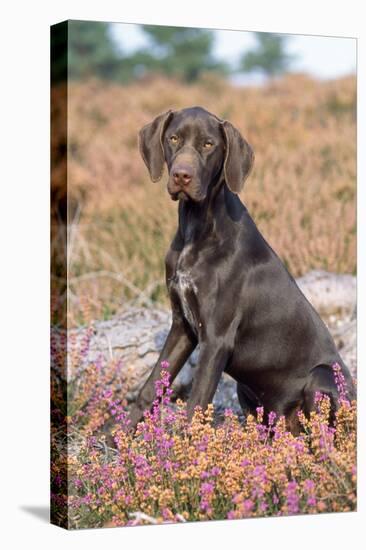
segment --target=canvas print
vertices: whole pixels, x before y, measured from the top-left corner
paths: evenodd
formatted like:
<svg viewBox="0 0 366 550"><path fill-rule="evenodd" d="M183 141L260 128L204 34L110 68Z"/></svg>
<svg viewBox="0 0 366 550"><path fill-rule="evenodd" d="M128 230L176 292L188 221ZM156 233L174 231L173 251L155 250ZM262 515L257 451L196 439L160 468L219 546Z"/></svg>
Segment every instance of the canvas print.
<svg viewBox="0 0 366 550"><path fill-rule="evenodd" d="M356 39L87 21L67 21L51 27L51 522L67 529L95 528L251 518L356 511L356 450Z"/></svg>

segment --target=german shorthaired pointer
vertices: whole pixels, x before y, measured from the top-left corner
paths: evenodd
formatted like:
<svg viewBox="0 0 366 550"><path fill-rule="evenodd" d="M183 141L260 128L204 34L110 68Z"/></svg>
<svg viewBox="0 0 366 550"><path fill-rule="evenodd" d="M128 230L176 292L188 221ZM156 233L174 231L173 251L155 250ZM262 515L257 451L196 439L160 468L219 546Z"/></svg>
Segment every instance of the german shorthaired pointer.
<svg viewBox="0 0 366 550"><path fill-rule="evenodd" d="M355 398L355 391L349 371L342 360L327 328L276 254L262 236L238 195L253 166L254 155L251 147L231 123L221 119L200 107L191 107L176 112L167 111L142 128L139 135L140 151L153 182L160 180L166 162L169 174L167 188L172 200L178 200L179 224L166 258L166 281L172 306L172 325L156 365L143 387L130 413L131 427L135 427L155 398L155 382L159 377L161 361L168 360L171 379L175 378L192 351L199 345L199 358L187 407L189 420L198 404L204 409L212 401L222 373L226 372L236 380L239 401L245 414L255 413L257 406L263 406L266 419L270 410L286 417L288 427L294 434L299 432L297 413L301 408L308 416L313 407L317 390L330 396L333 410L337 407L338 395L331 366L336 362L340 365L347 385L350 398Z"/></svg>

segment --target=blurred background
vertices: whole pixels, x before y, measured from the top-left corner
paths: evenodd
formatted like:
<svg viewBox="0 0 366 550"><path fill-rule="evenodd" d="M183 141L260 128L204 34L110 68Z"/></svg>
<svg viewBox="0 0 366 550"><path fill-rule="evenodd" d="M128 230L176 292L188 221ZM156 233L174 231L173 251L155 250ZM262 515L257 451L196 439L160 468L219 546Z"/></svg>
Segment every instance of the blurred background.
<svg viewBox="0 0 366 550"><path fill-rule="evenodd" d="M71 21L52 28L52 48L53 120L66 120L65 103L56 97L65 98L65 79L67 75L67 125L59 125L53 140L53 197L58 216L65 208L64 183L67 172L69 203L68 299L72 324L83 324L85 315L105 319L129 306L168 307L168 301L164 281L164 256L175 230L177 204L169 200L164 181L152 185L137 146L137 134L141 127L164 110L200 105L219 116L230 120L250 142L256 154L255 166L241 196L260 230L295 277L314 269L343 273L356 273L356 40L341 38L108 23ZM68 150L67 168L61 159ZM67 26L68 48L64 47ZM54 248L62 246L54 239Z"/></svg>

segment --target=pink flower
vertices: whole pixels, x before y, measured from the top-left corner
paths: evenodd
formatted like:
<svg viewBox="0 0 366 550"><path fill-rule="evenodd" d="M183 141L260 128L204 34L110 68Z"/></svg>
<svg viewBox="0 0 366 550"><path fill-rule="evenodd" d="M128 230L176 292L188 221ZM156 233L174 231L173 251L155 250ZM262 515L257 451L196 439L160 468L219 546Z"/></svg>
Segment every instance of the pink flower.
<svg viewBox="0 0 366 550"><path fill-rule="evenodd" d="M287 486L285 492L287 500L288 512L291 514L295 514L299 513L299 498L297 490L298 489L298 485L296 481L290 481Z"/></svg>
<svg viewBox="0 0 366 550"><path fill-rule="evenodd" d="M172 469L172 462L170 460L166 460L164 464L164 469L168 471L171 471Z"/></svg>
<svg viewBox="0 0 366 550"><path fill-rule="evenodd" d="M337 388L339 396L339 402L342 403L349 403L349 400L347 398L347 387L345 378L340 365L338 364L340 363L335 362L332 366L334 377L334 378Z"/></svg>
<svg viewBox="0 0 366 550"><path fill-rule="evenodd" d="M213 493L214 489L214 484L209 482L205 482L201 484L200 493L202 495L209 495Z"/></svg>
<svg viewBox="0 0 366 550"><path fill-rule="evenodd" d="M316 505L316 501L315 492L316 488L315 483L314 481L310 479L306 479L303 484L305 495L306 493L308 497L307 500L307 505L311 507L317 506Z"/></svg>
<svg viewBox="0 0 366 550"><path fill-rule="evenodd" d="M272 426L273 425L277 415L276 414L274 411L271 411L268 416L268 422L269 426Z"/></svg>
<svg viewBox="0 0 366 550"><path fill-rule="evenodd" d="M250 514L250 513L254 507L254 503L253 501L249 499L245 499L243 502L243 504L244 514L246 515Z"/></svg>
<svg viewBox="0 0 366 550"><path fill-rule="evenodd" d="M315 404L317 404L322 400L323 396L323 395L320 391L316 391L315 394L314 398Z"/></svg>

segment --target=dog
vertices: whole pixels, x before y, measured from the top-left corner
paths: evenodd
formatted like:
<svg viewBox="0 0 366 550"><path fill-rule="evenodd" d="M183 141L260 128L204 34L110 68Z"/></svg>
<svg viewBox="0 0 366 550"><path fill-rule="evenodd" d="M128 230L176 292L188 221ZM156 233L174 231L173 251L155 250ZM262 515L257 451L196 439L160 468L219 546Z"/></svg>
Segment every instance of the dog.
<svg viewBox="0 0 366 550"><path fill-rule="evenodd" d="M172 200L178 200L178 227L165 259L166 283L172 308L172 325L156 365L141 390L130 412L130 425L133 430L155 398L155 382L159 378L161 361L168 361L172 381L198 344L199 355L187 408L187 416L190 421L197 405L204 409L212 401L223 371L236 380L239 402L245 415L256 413L257 407L263 407L265 420L271 411L286 418L288 429L296 434L300 430L297 412L301 410L308 416L315 407L316 391L329 395L333 412L337 407L339 393L332 368L334 362L340 365L350 399L356 398L351 374L339 354L327 328L274 251L262 236L238 195L253 167L254 154L250 145L230 122L221 119L201 107L193 107L163 113L141 129L139 136L139 149L153 182L160 180L166 163L169 174L167 188Z"/></svg>

